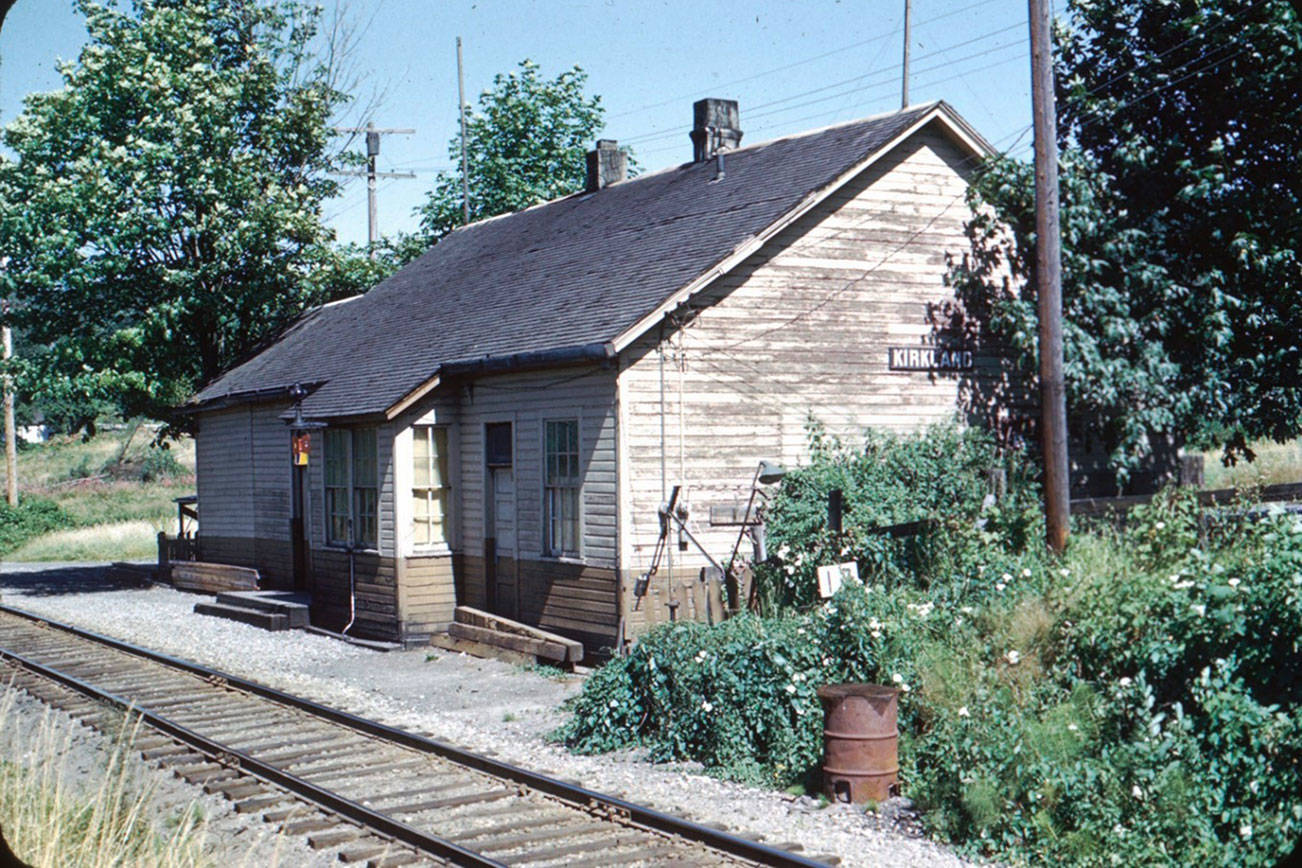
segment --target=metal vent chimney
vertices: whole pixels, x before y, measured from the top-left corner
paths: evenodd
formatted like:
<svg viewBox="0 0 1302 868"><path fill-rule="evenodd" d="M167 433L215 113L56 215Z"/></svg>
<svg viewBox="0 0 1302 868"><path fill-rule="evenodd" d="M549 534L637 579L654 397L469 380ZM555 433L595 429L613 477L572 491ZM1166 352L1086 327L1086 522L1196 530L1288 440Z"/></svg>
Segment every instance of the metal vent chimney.
<svg viewBox="0 0 1302 868"><path fill-rule="evenodd" d="M736 149L739 145L743 135L739 127L739 109L737 100L706 98L693 103L694 124L690 135L693 145L693 159L697 162L713 158L720 150Z"/></svg>
<svg viewBox="0 0 1302 868"><path fill-rule="evenodd" d="M594 192L613 183L625 180L627 175L627 155L618 149L616 139L601 139L596 142L596 148L587 152L586 192Z"/></svg>

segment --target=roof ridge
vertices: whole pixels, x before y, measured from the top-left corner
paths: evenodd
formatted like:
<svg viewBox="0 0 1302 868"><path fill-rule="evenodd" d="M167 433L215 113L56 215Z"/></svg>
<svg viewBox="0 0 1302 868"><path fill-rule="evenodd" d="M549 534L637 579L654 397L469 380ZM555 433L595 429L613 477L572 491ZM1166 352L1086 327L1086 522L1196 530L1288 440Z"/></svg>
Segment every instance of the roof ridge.
<svg viewBox="0 0 1302 868"><path fill-rule="evenodd" d="M782 142L824 133L835 129L882 120L894 116L935 109L947 105L942 99L835 123L812 129L760 141L724 151L725 155L744 152ZM593 195L601 191L578 190L573 193L536 203L521 209L487 217L454 228L448 235L566 200ZM609 186L624 186L696 165L699 161L687 161L628 178Z"/></svg>

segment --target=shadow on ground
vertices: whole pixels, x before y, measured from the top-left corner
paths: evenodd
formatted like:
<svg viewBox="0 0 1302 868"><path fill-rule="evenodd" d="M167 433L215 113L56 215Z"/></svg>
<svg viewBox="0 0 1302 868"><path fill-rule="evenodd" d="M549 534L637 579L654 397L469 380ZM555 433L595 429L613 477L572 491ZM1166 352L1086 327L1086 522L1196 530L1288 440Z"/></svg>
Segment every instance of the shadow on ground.
<svg viewBox="0 0 1302 868"><path fill-rule="evenodd" d="M5 564L0 567L0 591L35 596L50 596L91 593L139 588L140 581L127 577L113 577L108 565L28 564Z"/></svg>

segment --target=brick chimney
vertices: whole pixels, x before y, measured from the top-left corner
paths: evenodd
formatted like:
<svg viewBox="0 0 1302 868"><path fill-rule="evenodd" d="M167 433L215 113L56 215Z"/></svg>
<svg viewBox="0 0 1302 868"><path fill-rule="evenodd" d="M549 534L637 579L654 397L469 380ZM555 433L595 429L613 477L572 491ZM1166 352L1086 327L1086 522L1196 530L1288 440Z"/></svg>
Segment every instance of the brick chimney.
<svg viewBox="0 0 1302 868"><path fill-rule="evenodd" d="M739 109L737 100L706 98L693 103L694 124L690 135L693 145L693 159L697 162L713 158L720 150L736 149L739 145L743 135L739 127Z"/></svg>
<svg viewBox="0 0 1302 868"><path fill-rule="evenodd" d="M627 173L627 155L618 149L616 139L601 139L596 142L596 148L587 152L586 192L594 192L613 183L625 180Z"/></svg>

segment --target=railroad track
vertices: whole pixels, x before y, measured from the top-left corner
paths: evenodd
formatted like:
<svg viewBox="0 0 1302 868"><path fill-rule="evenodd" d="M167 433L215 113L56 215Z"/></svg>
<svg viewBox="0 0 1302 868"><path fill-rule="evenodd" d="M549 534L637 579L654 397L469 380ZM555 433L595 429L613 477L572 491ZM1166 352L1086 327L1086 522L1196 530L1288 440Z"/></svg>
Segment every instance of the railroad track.
<svg viewBox="0 0 1302 868"><path fill-rule="evenodd" d="M303 835L315 849L334 848L343 862L377 866L422 865L518 866L715 865L817 866L828 863L747 839L334 709L234 676L0 605L0 653L16 685L90 725L105 728L119 724L124 709L139 714L149 730L134 743L144 758L233 801L236 811L259 815L289 835Z"/></svg>

